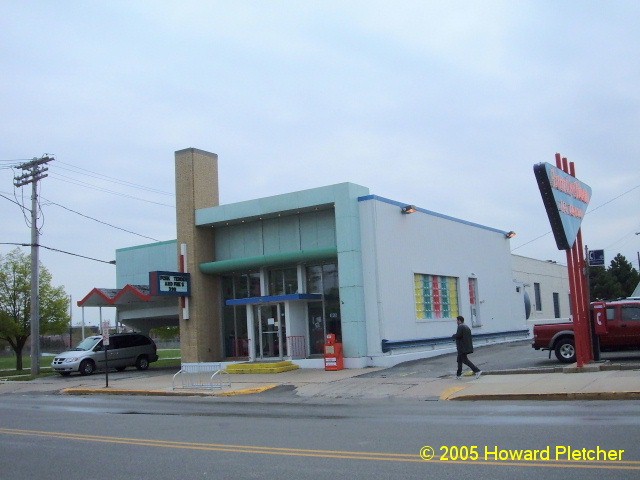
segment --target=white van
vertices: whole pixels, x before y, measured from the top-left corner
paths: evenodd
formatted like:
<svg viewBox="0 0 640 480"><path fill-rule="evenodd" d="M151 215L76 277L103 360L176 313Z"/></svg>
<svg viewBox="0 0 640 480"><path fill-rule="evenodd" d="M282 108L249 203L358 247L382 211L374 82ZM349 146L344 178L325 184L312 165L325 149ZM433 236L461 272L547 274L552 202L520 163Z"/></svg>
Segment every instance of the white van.
<svg viewBox="0 0 640 480"><path fill-rule="evenodd" d="M139 370L146 370L150 363L158 360L157 349L152 339L145 335L138 333L126 333L122 334L113 334L109 336L109 344L107 348L107 362L109 368L114 368L118 371L123 371L129 366L134 366ZM53 370L64 376L68 376L73 372L78 372L83 375L90 375L97 370L105 368L105 353L101 336L91 336L86 338L73 349L56 355L51 365Z"/></svg>

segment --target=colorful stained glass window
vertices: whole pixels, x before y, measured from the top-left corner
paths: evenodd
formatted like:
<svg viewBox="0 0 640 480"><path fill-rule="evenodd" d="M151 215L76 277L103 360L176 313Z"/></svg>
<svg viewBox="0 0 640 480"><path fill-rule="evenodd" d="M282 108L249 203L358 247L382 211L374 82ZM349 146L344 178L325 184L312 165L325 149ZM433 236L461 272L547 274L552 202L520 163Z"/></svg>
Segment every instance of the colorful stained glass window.
<svg viewBox="0 0 640 480"><path fill-rule="evenodd" d="M443 276L423 274L414 274L414 289L416 316L418 320L448 318L454 318L459 315L458 296L458 278Z"/></svg>

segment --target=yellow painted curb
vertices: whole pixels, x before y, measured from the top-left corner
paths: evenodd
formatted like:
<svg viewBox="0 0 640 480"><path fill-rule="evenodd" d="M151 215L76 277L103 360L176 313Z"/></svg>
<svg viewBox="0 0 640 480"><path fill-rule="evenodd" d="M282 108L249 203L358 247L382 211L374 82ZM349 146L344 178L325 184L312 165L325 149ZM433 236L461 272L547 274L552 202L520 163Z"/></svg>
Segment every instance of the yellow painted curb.
<svg viewBox="0 0 640 480"><path fill-rule="evenodd" d="M185 395L188 392L183 392L160 390L136 390L118 389L106 388L67 388L60 391L64 394L79 395L106 394L109 395L136 395L159 396ZM192 395L197 393L188 393Z"/></svg>
<svg viewBox="0 0 640 480"><path fill-rule="evenodd" d="M458 385L457 386L451 387L445 390L440 396L440 400L448 400L451 396L460 391L465 389L466 387L467 386Z"/></svg>
<svg viewBox="0 0 640 480"><path fill-rule="evenodd" d="M260 393L274 388L279 385L273 384L260 387L249 388L229 391L219 391L191 389L185 390L145 390L101 388L70 388L62 389L60 393L72 395L91 395L95 394L118 395L162 396L227 396L246 395Z"/></svg>
<svg viewBox="0 0 640 480"><path fill-rule="evenodd" d="M219 392L215 393L215 396L232 396L239 395L254 394L263 392L278 387L277 383L272 385L269 385L261 387L257 387L225 392Z"/></svg>

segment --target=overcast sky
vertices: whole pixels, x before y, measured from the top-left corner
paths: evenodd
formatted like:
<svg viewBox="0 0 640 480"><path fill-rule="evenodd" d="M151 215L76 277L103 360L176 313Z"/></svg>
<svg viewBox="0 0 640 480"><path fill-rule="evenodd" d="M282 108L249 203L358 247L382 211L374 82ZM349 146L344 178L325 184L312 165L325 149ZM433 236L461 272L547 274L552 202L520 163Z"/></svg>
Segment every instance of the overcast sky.
<svg viewBox="0 0 640 480"><path fill-rule="evenodd" d="M29 203L30 186L14 190L13 177L23 173L8 167L47 153L56 157L42 183L42 245L105 261L115 259L115 249L175 238L174 152L191 146L219 154L220 203L229 203L348 181L370 187L371 193L517 234L511 243L514 254L565 262L565 253L556 249L532 169L537 162L553 162L557 151L575 163L578 178L594 190L583 226L584 241L591 249L605 248L607 264L620 252L638 269L640 182L640 2L634 1L286 1L0 1L0 196L0 232L0 243L30 243L30 232L20 208L10 200ZM94 287L115 287L115 269L112 265L41 249L41 261L77 303ZM97 309L85 309L86 322L97 319ZM15 247L0 244L2 255ZM73 322L78 324L81 314L76 307Z"/></svg>

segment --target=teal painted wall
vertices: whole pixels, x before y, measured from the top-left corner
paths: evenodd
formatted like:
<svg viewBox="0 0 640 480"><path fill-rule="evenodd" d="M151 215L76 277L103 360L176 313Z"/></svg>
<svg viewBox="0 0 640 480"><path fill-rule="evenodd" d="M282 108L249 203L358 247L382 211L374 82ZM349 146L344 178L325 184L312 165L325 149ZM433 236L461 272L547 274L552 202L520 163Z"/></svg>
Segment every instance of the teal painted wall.
<svg viewBox="0 0 640 480"><path fill-rule="evenodd" d="M205 228L216 227L216 238L215 255L216 261L261 255L270 255L333 247L337 250L341 307L341 318L344 352L347 357L366 357L367 345L362 267L358 197L369 195L369 188L350 183L342 183L334 185L215 207L196 210L196 225Z"/></svg>
<svg viewBox="0 0 640 480"><path fill-rule="evenodd" d="M178 258L177 241L173 240L125 248L116 250L116 288L123 288L126 284L138 285L149 285L149 271L178 271Z"/></svg>
<svg viewBox="0 0 640 480"><path fill-rule="evenodd" d="M302 213L261 220L256 220L244 223L227 226L217 227L215 235L216 240L215 251L215 261L235 259L265 255L271 255L332 247L336 247L335 223L333 209Z"/></svg>

